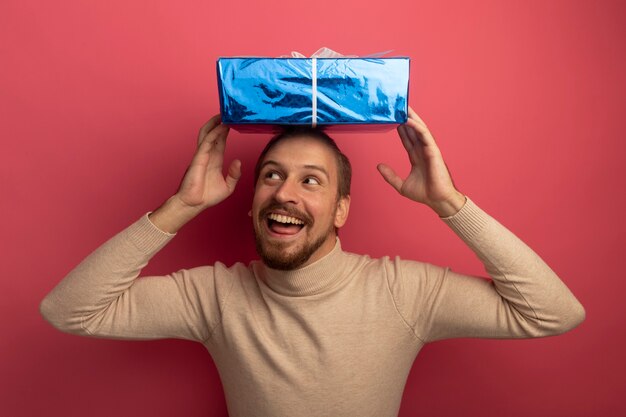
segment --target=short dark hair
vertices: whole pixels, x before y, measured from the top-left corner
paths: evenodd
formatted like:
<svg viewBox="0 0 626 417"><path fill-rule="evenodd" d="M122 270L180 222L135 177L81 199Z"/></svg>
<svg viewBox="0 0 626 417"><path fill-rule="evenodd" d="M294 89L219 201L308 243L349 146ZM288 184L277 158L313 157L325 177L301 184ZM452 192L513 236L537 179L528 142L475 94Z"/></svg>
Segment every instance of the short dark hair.
<svg viewBox="0 0 626 417"><path fill-rule="evenodd" d="M352 171L351 164L347 156L341 152L335 141L322 130L318 128L303 126L289 127L284 129L270 139L260 154L256 163L254 180L256 185L259 177L262 163L265 156L275 145L284 140L297 137L311 137L318 140L330 148L334 153L336 158L338 178L338 199L349 196L350 192L351 179Z"/></svg>

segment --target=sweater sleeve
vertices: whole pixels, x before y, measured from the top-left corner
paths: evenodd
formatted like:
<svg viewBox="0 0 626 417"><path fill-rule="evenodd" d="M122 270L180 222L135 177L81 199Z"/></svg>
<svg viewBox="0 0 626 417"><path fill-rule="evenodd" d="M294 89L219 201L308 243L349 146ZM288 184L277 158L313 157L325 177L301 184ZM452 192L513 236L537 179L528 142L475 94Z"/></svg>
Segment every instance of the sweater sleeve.
<svg viewBox="0 0 626 417"><path fill-rule="evenodd" d="M442 219L472 250L482 262L491 280L482 279L455 273L448 269L415 262L396 260L390 279L391 290L401 315L413 329L417 337L424 342L461 337L500 338L524 338L556 335L572 329L585 319L584 308L549 266L531 249L512 233L468 199L464 207L454 216Z"/></svg>
<svg viewBox="0 0 626 417"><path fill-rule="evenodd" d="M40 311L44 318L59 330L80 335L118 339L140 339L177 338L203 341L208 337L215 321L219 320L219 307L216 299L215 282L213 278L213 267L204 267L179 271L166 276L137 278L150 259L172 239L173 235L161 231L145 216L106 242L87 257L62 280L41 302Z"/></svg>

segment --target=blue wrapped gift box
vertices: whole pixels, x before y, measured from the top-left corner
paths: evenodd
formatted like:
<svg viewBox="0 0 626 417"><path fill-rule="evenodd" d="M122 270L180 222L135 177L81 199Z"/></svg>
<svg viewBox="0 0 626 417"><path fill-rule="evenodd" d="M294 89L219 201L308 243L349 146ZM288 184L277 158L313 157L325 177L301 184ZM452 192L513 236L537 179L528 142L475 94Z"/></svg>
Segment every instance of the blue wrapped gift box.
<svg viewBox="0 0 626 417"><path fill-rule="evenodd" d="M335 130L353 131L374 130L386 130L406 122L408 107L409 73L409 58L405 57L389 58L221 58L217 60L218 87L222 122L240 131L247 132L275 131L282 126L301 125L331 127Z"/></svg>

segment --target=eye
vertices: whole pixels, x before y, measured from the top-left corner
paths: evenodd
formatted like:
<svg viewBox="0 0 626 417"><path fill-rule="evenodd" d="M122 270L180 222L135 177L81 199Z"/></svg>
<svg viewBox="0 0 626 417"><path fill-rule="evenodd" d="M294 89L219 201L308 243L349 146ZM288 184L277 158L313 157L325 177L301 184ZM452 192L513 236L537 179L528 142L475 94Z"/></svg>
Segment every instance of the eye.
<svg viewBox="0 0 626 417"><path fill-rule="evenodd" d="M305 177L304 183L308 185L320 185L320 182L314 177L307 177L306 179Z"/></svg>
<svg viewBox="0 0 626 417"><path fill-rule="evenodd" d="M275 171L269 171L263 176L267 179L276 180L280 179L280 175Z"/></svg>

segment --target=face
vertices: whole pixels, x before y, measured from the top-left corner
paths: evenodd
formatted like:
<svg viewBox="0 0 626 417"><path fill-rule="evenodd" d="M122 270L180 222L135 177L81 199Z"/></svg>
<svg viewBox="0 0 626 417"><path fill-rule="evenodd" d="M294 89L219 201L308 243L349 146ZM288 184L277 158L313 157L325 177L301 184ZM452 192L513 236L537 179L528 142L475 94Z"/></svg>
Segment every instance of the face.
<svg viewBox="0 0 626 417"><path fill-rule="evenodd" d="M318 139L304 136L286 139L276 144L264 157L257 182L253 201L252 214L258 252L265 263L272 268L286 270L294 269L308 265L320 259L334 248L336 239L336 228L342 227L347 218L349 206L349 197L338 199L337 164L334 152Z"/></svg>

